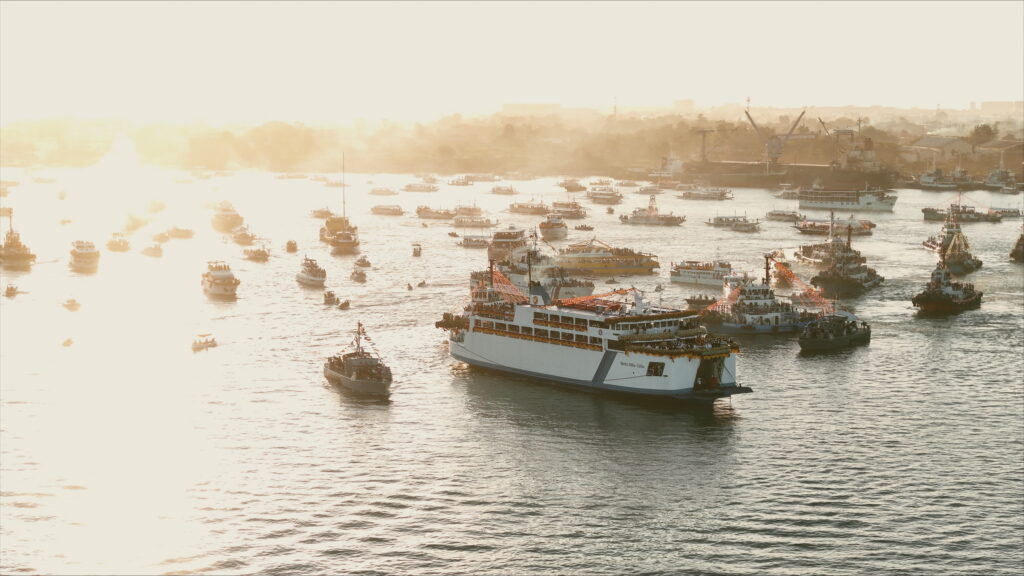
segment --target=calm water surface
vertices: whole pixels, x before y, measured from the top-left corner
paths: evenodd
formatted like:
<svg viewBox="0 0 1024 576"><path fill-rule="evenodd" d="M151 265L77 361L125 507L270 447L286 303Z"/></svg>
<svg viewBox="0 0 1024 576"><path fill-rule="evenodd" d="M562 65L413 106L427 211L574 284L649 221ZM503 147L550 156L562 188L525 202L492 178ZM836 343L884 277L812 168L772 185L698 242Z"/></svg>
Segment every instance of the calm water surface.
<svg viewBox="0 0 1024 576"><path fill-rule="evenodd" d="M985 293L982 309L946 319L918 319L908 299L926 282L936 257L919 245L940 226L922 221L920 208L948 203L949 195L902 190L894 214L861 214L879 223L874 236L853 240L886 281L883 286L851 304L875 329L870 346L825 356L800 357L795 338L744 340L738 377L756 391L704 410L569 391L518 377L472 370L448 358L444 335L432 322L468 301L468 272L486 267L484 252L460 249L445 223L369 215L372 204L445 207L474 202L504 224L535 225L541 218L503 213L512 198L487 194L492 184L387 198L366 195L373 184L401 188L412 176L349 174L348 212L360 227L364 253L374 263L365 286L349 281L354 256L334 257L316 239L320 222L307 216L314 207L340 208L341 191L315 182L248 173L178 184L179 173L117 169L117 165L53 172L58 184L33 183L32 175L6 170L2 178L22 181L2 203L15 207L16 227L40 260L30 273L3 271L2 284L16 283L23 293L0 301L0 573L550 574L1019 574L1024 556L1024 267L1007 261L1020 221L967 225L966 234L985 267L970 277ZM783 223L767 222L759 234L743 235L710 228L701 222L714 215L797 208L761 190L737 190L734 202L693 202L660 195L660 208L688 216L678 230L624 226L600 206L592 208L593 235L614 244L656 252L663 264L660 276L630 279L643 290L662 282L664 304L678 305L694 290L668 283L669 262L718 256L756 271L763 251L809 242ZM349 342L356 320L362 320L396 377L390 403L362 400L328 386L321 375L322 360ZM212 230L206 203L231 200L255 232L270 239L273 257L263 265L242 260L242 249ZM228 260L242 282L236 302L210 302L201 293L200 276L210 258ZM318 259L328 271L328 287L354 303L348 312L322 307L320 291L303 289L293 280L303 254ZM110 253L101 247L131 211L142 216L154 198L168 206L132 237L132 253ZM67 246L74 239L92 239L103 251L98 273L80 276L67 269ZM195 239L168 241L161 260L140 255L152 234L174 225L195 229ZM516 183L519 201L563 199L552 178ZM216 334L221 347L193 355L189 342L201 331ZM1021 197L970 193L978 205L1020 206ZM628 190L622 212L647 202ZM59 306L69 296L83 303L74 314ZM411 242L423 242L423 258L411 258ZM284 253L286 239L298 240L298 254ZM570 242L592 234L570 231ZM422 278L429 286L406 291Z"/></svg>

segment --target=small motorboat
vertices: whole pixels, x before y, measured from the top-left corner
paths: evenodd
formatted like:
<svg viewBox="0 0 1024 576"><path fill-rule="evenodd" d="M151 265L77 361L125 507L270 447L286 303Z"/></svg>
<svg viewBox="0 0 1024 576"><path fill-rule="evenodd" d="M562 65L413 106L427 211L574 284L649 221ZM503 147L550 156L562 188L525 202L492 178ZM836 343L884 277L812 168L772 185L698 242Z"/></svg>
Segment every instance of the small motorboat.
<svg viewBox="0 0 1024 576"><path fill-rule="evenodd" d="M245 249L244 252L246 259L257 262L267 262L269 259L269 249L263 246L257 248Z"/></svg>
<svg viewBox="0 0 1024 576"><path fill-rule="evenodd" d="M449 236L455 238L459 237L459 236L456 232L452 231L448 233Z"/></svg>
<svg viewBox="0 0 1024 576"><path fill-rule="evenodd" d="M421 280L417 285L417 287L422 288L427 286L427 284L425 280Z"/></svg>
<svg viewBox="0 0 1024 576"><path fill-rule="evenodd" d="M297 243L293 240L288 240L285 246L285 250L289 253L293 253L297 252Z"/></svg>
<svg viewBox="0 0 1024 576"><path fill-rule="evenodd" d="M660 284L658 284L654 289L655 292L662 292L664 289L662 285Z"/></svg>
<svg viewBox="0 0 1024 576"><path fill-rule="evenodd" d="M580 231L592 231L594 230L593 226L582 224L574 227L575 230Z"/></svg>
<svg viewBox="0 0 1024 576"><path fill-rule="evenodd" d="M411 291L412 289L413 291L413 287L410 282L410 284L407 284L407 290Z"/></svg>
<svg viewBox="0 0 1024 576"><path fill-rule="evenodd" d="M365 255L360 257L357 261L356 259L355 265L361 267L369 267L371 266L371 262L367 259Z"/></svg>
<svg viewBox="0 0 1024 576"><path fill-rule="evenodd" d="M614 214L614 208L609 206L608 208L607 206L606 213L609 214Z"/></svg>
<svg viewBox="0 0 1024 576"><path fill-rule="evenodd" d="M69 338L66 339L66 340L62 342L62 346L65 347L70 347L73 343L73 339Z"/></svg>
<svg viewBox="0 0 1024 576"><path fill-rule="evenodd" d="M338 304L338 308L342 310L348 310L350 307L350 301L346 299Z"/></svg>
<svg viewBox="0 0 1024 576"><path fill-rule="evenodd" d="M325 291L323 297L323 303L326 305L335 305L339 304L339 299L336 294L332 291Z"/></svg>
<svg viewBox="0 0 1024 576"><path fill-rule="evenodd" d="M71 298L61 304L64 308L70 311L77 311L80 307L80 303L73 298Z"/></svg>
<svg viewBox="0 0 1024 576"><path fill-rule="evenodd" d="M158 258L162 257L163 253L162 246L158 243L153 245L142 250L142 254L151 257Z"/></svg>
<svg viewBox="0 0 1024 576"><path fill-rule="evenodd" d="M413 256L416 257L420 257L422 252L422 246L418 243L414 243L413 246Z"/></svg>
<svg viewBox="0 0 1024 576"><path fill-rule="evenodd" d="M202 350L206 350L218 346L218 344L211 334L200 334L192 343L192 349L194 353Z"/></svg>
<svg viewBox="0 0 1024 576"><path fill-rule="evenodd" d="M357 282L366 282L366 274L363 270L355 269L351 274L351 279Z"/></svg>
<svg viewBox="0 0 1024 576"><path fill-rule="evenodd" d="M613 277L611 278L609 278L606 282L606 284L617 284L619 283L617 279Z"/></svg>
<svg viewBox="0 0 1024 576"><path fill-rule="evenodd" d="M7 284L4 294L7 298L12 298L17 295L18 289L16 285L12 284Z"/></svg>

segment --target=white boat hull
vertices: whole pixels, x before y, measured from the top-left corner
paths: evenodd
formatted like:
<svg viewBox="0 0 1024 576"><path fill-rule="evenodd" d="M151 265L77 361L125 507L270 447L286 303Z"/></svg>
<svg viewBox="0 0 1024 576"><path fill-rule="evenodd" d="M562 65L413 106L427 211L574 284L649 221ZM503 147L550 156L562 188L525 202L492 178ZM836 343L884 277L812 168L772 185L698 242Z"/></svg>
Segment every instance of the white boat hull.
<svg viewBox="0 0 1024 576"><path fill-rule="evenodd" d="M320 278L312 276L307 275L301 272L296 274L296 280L301 284L306 286L315 287L324 287L326 278Z"/></svg>
<svg viewBox="0 0 1024 576"><path fill-rule="evenodd" d="M712 286L720 288L723 286L724 273L702 270L688 270L677 274L674 272L670 274L670 281L677 283L700 285Z"/></svg>
<svg viewBox="0 0 1024 576"><path fill-rule="evenodd" d="M471 365L538 378L581 388L619 392L638 395L697 399L703 395L694 391L698 371L701 361L700 357L672 357L634 352L629 353L610 350L595 350L516 339L474 331L465 331L449 341L450 353L453 358ZM741 390L737 385L735 356L729 355L724 361L723 380L710 396L718 397L730 395ZM649 362L664 363L663 376L647 376Z"/></svg>

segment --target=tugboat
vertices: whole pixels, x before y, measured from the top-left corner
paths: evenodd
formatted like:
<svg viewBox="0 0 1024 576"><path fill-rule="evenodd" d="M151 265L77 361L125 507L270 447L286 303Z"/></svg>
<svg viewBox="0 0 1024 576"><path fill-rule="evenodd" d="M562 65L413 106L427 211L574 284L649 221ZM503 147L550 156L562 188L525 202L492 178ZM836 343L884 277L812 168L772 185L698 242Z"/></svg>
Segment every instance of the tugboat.
<svg viewBox="0 0 1024 576"><path fill-rule="evenodd" d="M853 250L851 246L852 229L848 226L848 233L845 245L833 245L837 249L831 254L832 258L829 266L811 279L811 284L820 290L825 297L836 298L856 297L882 283L885 279L878 275L875 270L865 265L866 260L859 251Z"/></svg>
<svg viewBox="0 0 1024 576"><path fill-rule="evenodd" d="M945 220L951 216L955 217L958 221L963 223L982 222L991 222L996 223L1001 222L1003 215L998 212L990 210L986 212L978 212L973 206L961 205L958 198L956 203L950 205L949 209L927 208L923 208L922 211L925 220Z"/></svg>
<svg viewBox="0 0 1024 576"><path fill-rule="evenodd" d="M72 245L70 265L73 270L80 272L93 272L97 270L100 254L92 242L86 241L74 241Z"/></svg>
<svg viewBox="0 0 1024 576"><path fill-rule="evenodd" d="M208 263L208 270L202 275L202 284L203 290L210 298L234 299L240 282L233 274L228 264L218 261L212 261Z"/></svg>
<svg viewBox="0 0 1024 576"><path fill-rule="evenodd" d="M4 267L9 269L28 270L36 260L36 256L26 245L21 242L19 233L13 230L13 218L10 223L10 227L5 237L5 241L0 247L0 262Z"/></svg>
<svg viewBox="0 0 1024 576"><path fill-rule="evenodd" d="M813 315L796 311L791 303L779 301L770 285L770 257L765 256L765 275L761 283L741 280L726 298L705 309L704 314L705 322L712 326L712 332L726 334L778 334L798 332L806 323L813 319Z"/></svg>
<svg viewBox="0 0 1024 576"><path fill-rule="evenodd" d="M287 240L285 247L286 252L293 253L297 252L297 243L293 240Z"/></svg>
<svg viewBox="0 0 1024 576"><path fill-rule="evenodd" d="M357 261L356 259L355 265L361 267L370 267L371 263L365 255L362 255Z"/></svg>
<svg viewBox="0 0 1024 576"><path fill-rule="evenodd" d="M801 330L798 341L802 352L819 352L830 351L869 343L871 335L871 329L868 324L847 313L838 312L814 320L809 323Z"/></svg>
<svg viewBox="0 0 1024 576"><path fill-rule="evenodd" d="M111 239L106 244L107 249L113 252L125 252L130 250L130 245L128 240L123 234L115 233Z"/></svg>
<svg viewBox="0 0 1024 576"><path fill-rule="evenodd" d="M1024 232L1023 230L1010 254L1010 258L1017 262L1024 262Z"/></svg>
<svg viewBox="0 0 1024 576"><path fill-rule="evenodd" d="M246 259L257 262L267 262L269 259L269 250L265 245L258 248L245 249L244 252Z"/></svg>
<svg viewBox="0 0 1024 576"><path fill-rule="evenodd" d="M197 352L219 346L214 337L210 334L200 334L193 341L191 346L193 352Z"/></svg>
<svg viewBox="0 0 1024 576"><path fill-rule="evenodd" d="M314 287L323 287L326 279L326 271L317 264L316 260L305 257L299 272L296 275L296 280L301 284Z"/></svg>
<svg viewBox="0 0 1024 576"><path fill-rule="evenodd" d="M143 255L155 258L160 258L163 254L162 246L158 243L146 248L141 251Z"/></svg>
<svg viewBox="0 0 1024 576"><path fill-rule="evenodd" d="M943 314L958 313L965 310L979 308L981 303L983 292L975 290L974 284L953 282L949 271L946 266L943 258L932 272L930 281L924 291L912 297L912 303L923 314Z"/></svg>
<svg viewBox="0 0 1024 576"><path fill-rule="evenodd" d="M549 214L544 221L541 222L538 227L542 238L548 240L562 239L567 238L568 228L562 217L556 214Z"/></svg>
<svg viewBox="0 0 1024 576"><path fill-rule="evenodd" d="M358 393L377 396L389 396L392 379L391 371L377 354L363 347L363 340L370 341L366 336L364 327L361 323L357 323L357 328L351 351L330 357L324 364L324 375L330 383L344 387Z"/></svg>
<svg viewBox="0 0 1024 576"><path fill-rule="evenodd" d="M620 221L625 224L675 226L682 224L685 220L685 216L676 216L671 213L665 214L659 213L656 202L656 195L650 195L647 209L641 208L635 208L629 216L624 214L619 216Z"/></svg>
<svg viewBox="0 0 1024 576"><path fill-rule="evenodd" d="M969 245L965 235L958 228L948 245L941 253L942 257L949 272L955 275L965 275L973 272L982 266L982 261L971 254Z"/></svg>
<svg viewBox="0 0 1024 576"><path fill-rule="evenodd" d="M350 276L353 281L360 282L366 282L366 273L362 270L357 268L352 272Z"/></svg>
<svg viewBox="0 0 1024 576"><path fill-rule="evenodd" d="M339 299L336 294L332 291L325 291L323 295L323 304L333 306L339 304Z"/></svg>

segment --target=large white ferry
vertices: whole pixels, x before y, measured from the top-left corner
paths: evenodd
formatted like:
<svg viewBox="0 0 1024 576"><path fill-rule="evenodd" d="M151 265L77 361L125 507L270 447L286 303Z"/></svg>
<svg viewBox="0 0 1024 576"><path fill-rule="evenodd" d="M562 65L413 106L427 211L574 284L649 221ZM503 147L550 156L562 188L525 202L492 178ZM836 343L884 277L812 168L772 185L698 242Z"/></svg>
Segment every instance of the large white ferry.
<svg viewBox="0 0 1024 576"><path fill-rule="evenodd" d="M81 272L91 272L97 270L100 254L93 243L89 241L76 241L72 243L72 249L70 252L70 266L73 270Z"/></svg>
<svg viewBox="0 0 1024 576"><path fill-rule="evenodd" d="M851 190L838 190L814 188L799 191L799 209L815 209L865 211L892 211L897 199L896 196L879 189Z"/></svg>
<svg viewBox="0 0 1024 576"><path fill-rule="evenodd" d="M203 291L210 297L215 298L232 299L236 297L236 293L240 282L233 274L228 264L218 261L208 262L208 268L202 277L202 283Z"/></svg>
<svg viewBox="0 0 1024 576"><path fill-rule="evenodd" d="M733 273L733 268L729 262L721 261L706 262L696 261L686 261L682 263L673 263L670 273L670 281L680 283L704 285L722 287L725 276Z"/></svg>
<svg viewBox="0 0 1024 576"><path fill-rule="evenodd" d="M452 357L470 365L528 376L585 389L604 390L643 396L657 396L708 402L752 390L737 383L736 361L737 345L730 341L709 335L698 323L698 317L682 310L657 307L646 302L639 291L632 289L576 299L549 301L544 290L534 287L529 300L496 271L489 283L472 291L472 300L461 315L447 314L435 325L449 332L449 351Z"/></svg>

